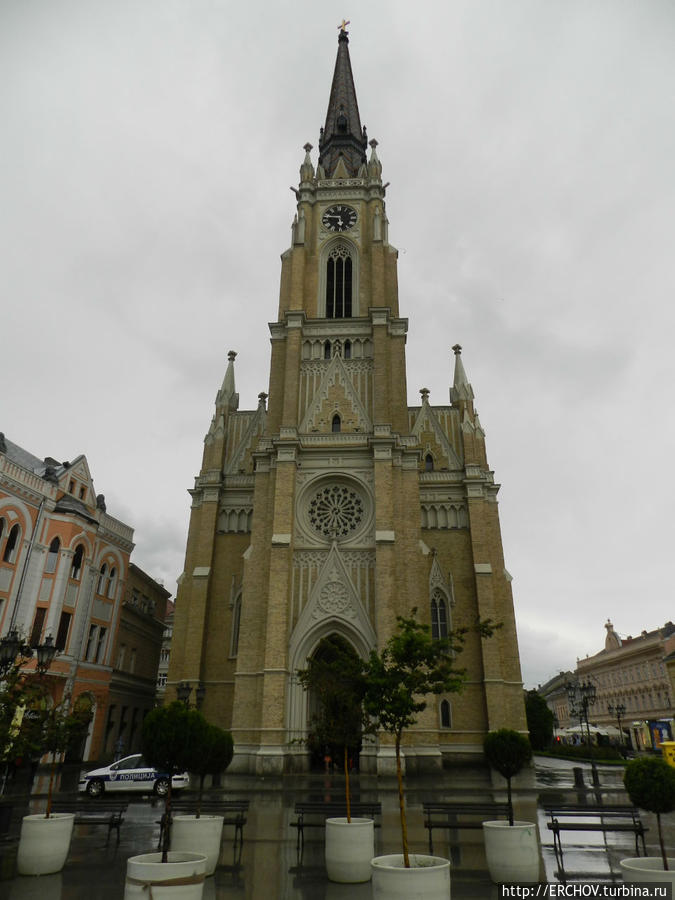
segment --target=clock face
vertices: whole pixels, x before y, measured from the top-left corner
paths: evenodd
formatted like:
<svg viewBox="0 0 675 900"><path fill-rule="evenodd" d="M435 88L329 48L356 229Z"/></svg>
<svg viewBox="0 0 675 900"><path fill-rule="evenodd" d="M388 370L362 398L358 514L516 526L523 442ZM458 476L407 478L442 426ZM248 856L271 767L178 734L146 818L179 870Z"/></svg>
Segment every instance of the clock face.
<svg viewBox="0 0 675 900"><path fill-rule="evenodd" d="M345 205L335 205L328 208L324 213L322 217L322 223L325 228L332 232L343 232L353 227L357 220L357 215L356 210L349 206Z"/></svg>

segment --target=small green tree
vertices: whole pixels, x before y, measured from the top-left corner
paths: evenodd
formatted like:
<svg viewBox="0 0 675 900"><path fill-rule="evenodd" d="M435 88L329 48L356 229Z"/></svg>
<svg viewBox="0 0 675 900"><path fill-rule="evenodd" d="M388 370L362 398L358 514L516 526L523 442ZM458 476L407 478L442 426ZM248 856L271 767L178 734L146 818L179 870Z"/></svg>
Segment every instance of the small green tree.
<svg viewBox="0 0 675 900"><path fill-rule="evenodd" d="M149 765L167 774L169 784L165 799L165 807L161 825L162 837L162 862L167 862L169 849L172 820L171 809L173 776L190 768L199 747L199 730L197 721L184 704L179 701L173 701L170 705L153 709L145 718L142 729L141 742L143 756Z"/></svg>
<svg viewBox="0 0 675 900"><path fill-rule="evenodd" d="M429 626L416 621L416 609L412 609L410 617L397 616L397 629L379 652L372 650L365 668L366 686L363 708L378 728L394 737L404 867L410 867L406 816L400 753L403 735L406 729L415 724L427 705L425 697L430 694L441 694L461 691L466 679L466 671L454 667L454 654L462 649L467 629L463 628L450 633L447 638L433 639ZM491 635L496 626L489 622L477 624L476 629L484 637Z"/></svg>
<svg viewBox="0 0 675 900"><path fill-rule="evenodd" d="M347 820L351 823L351 801L349 759L359 748L364 730L364 715L362 705L366 687L363 662L346 641L337 635L332 635L321 642L319 652L308 660L307 668L297 671L298 679L305 690L312 693L318 701L318 713L311 719L312 737L323 746L332 744L340 747L343 758Z"/></svg>
<svg viewBox="0 0 675 900"><path fill-rule="evenodd" d="M665 760L653 757L645 757L632 760L627 764L624 776L624 784L632 803L636 806L656 815L660 846L664 869L669 869L662 829L661 815L675 811L675 770Z"/></svg>
<svg viewBox="0 0 675 900"><path fill-rule="evenodd" d="M545 750L549 748L553 737L554 727L554 716L543 697L535 690L526 691L525 704L527 723L531 745L534 750Z"/></svg>
<svg viewBox="0 0 675 900"><path fill-rule="evenodd" d="M40 716L41 722L41 751L51 754L50 776L45 817L49 818L51 814L54 781L59 756L65 752L71 744L81 739L87 728L91 719L91 714L86 715L81 711L71 709L71 697L67 694L59 703L51 705L46 695L42 702L44 710Z"/></svg>
<svg viewBox="0 0 675 900"><path fill-rule="evenodd" d="M233 739L231 733L208 722L198 710L191 710L189 714L192 721L191 727L194 735L194 753L187 768L199 777L199 784L196 817L200 819L204 782L207 775L216 775L226 770L233 758Z"/></svg>
<svg viewBox="0 0 675 900"><path fill-rule="evenodd" d="M500 729L488 733L484 742L484 750L488 763L502 775L507 781L507 794L509 810L509 825L514 826L511 779L520 772L523 767L532 757L532 750L529 740L519 732L509 729Z"/></svg>

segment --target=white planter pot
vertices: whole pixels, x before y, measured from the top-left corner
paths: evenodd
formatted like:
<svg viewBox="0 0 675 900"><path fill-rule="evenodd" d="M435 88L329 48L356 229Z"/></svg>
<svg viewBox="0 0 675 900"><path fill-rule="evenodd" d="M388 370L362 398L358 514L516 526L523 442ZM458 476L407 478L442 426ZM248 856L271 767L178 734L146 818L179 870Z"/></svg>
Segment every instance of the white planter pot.
<svg viewBox="0 0 675 900"><path fill-rule="evenodd" d="M203 815L198 818L194 815L176 815L173 819L171 835L171 850L176 851L203 853L207 858L205 875L209 876L213 874L219 860L224 816Z"/></svg>
<svg viewBox="0 0 675 900"><path fill-rule="evenodd" d="M69 852L75 816L71 813L56 813L47 818L42 814L27 815L23 818L17 857L17 870L19 875L44 875L61 871L64 865Z"/></svg>
<svg viewBox="0 0 675 900"><path fill-rule="evenodd" d="M411 868L405 868L402 853L373 858L371 862L372 870L372 900L429 900L450 900L450 864L448 860L433 856L418 854L410 854Z"/></svg>
<svg viewBox="0 0 675 900"><path fill-rule="evenodd" d="M169 851L167 863L162 863L162 852L145 854L128 858L127 865L124 900L135 898L146 900L152 895L152 900L202 900L205 876L206 858L205 854Z"/></svg>
<svg viewBox="0 0 675 900"><path fill-rule="evenodd" d="M357 883L369 881L371 877L371 861L374 855L374 821L366 818L353 818L349 823L346 817L326 818L325 847L325 860L328 877L330 881L342 883Z"/></svg>
<svg viewBox="0 0 675 900"><path fill-rule="evenodd" d="M675 884L675 858L668 857L668 870L663 870L663 861L660 855L659 857L637 857L620 860L623 881L629 883L652 882L659 882Z"/></svg>
<svg viewBox="0 0 675 900"><path fill-rule="evenodd" d="M508 821L501 820L483 822L483 828L487 865L493 883L534 883L539 881L540 861L537 824L515 820L513 827L509 825Z"/></svg>

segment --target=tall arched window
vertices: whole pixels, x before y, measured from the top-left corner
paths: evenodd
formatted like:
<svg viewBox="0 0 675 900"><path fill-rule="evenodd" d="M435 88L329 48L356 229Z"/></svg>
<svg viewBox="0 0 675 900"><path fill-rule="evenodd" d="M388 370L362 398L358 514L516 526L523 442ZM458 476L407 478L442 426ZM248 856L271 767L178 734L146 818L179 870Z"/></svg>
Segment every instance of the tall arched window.
<svg viewBox="0 0 675 900"><path fill-rule="evenodd" d="M341 420L339 414L334 414L332 421L332 433L341 433Z"/></svg>
<svg viewBox="0 0 675 900"><path fill-rule="evenodd" d="M441 728L451 728L452 726L451 706L448 700L445 699L441 701L440 709Z"/></svg>
<svg viewBox="0 0 675 900"><path fill-rule="evenodd" d="M16 523L11 528L8 535L3 555L3 561L11 564L15 562L18 548L20 533L20 527L18 523Z"/></svg>
<svg viewBox="0 0 675 900"><path fill-rule="evenodd" d="M350 340L345 340L344 345L344 351L343 353L344 359L350 359L352 354L352 346Z"/></svg>
<svg viewBox="0 0 675 900"><path fill-rule="evenodd" d="M324 346L324 359L329 360L331 359L331 342L329 341L325 341Z"/></svg>
<svg viewBox="0 0 675 900"><path fill-rule="evenodd" d="M326 279L325 314L327 318L347 318L352 316L352 285L353 267L351 254L347 246L343 244L338 244L330 251L327 262Z"/></svg>
<svg viewBox="0 0 675 900"><path fill-rule="evenodd" d="M429 452L425 457L425 471L430 472L434 470L434 462L433 457Z"/></svg>
<svg viewBox="0 0 675 900"><path fill-rule="evenodd" d="M108 581L107 592L106 594L109 599L113 597L116 584L116 570L113 566L110 570Z"/></svg>
<svg viewBox="0 0 675 900"><path fill-rule="evenodd" d="M50 544L44 571L47 574L52 574L56 571L60 546L60 541L58 537L55 537Z"/></svg>
<svg viewBox="0 0 675 900"><path fill-rule="evenodd" d="M106 580L107 567L106 563L103 563L100 569L96 592L100 594L104 593Z"/></svg>
<svg viewBox="0 0 675 900"><path fill-rule="evenodd" d="M241 594L239 594L235 600L232 619L232 627L231 646L230 657L236 657L238 653L238 648L240 628L241 608Z"/></svg>
<svg viewBox="0 0 675 900"><path fill-rule="evenodd" d="M73 580L79 581L81 576L81 570L84 554L84 546L80 543L76 548L73 559L70 576Z"/></svg>
<svg viewBox="0 0 675 900"><path fill-rule="evenodd" d="M439 590L435 590L432 596L431 603L431 624L432 636L434 639L447 638L448 634L447 613L447 608L446 601L443 595Z"/></svg>

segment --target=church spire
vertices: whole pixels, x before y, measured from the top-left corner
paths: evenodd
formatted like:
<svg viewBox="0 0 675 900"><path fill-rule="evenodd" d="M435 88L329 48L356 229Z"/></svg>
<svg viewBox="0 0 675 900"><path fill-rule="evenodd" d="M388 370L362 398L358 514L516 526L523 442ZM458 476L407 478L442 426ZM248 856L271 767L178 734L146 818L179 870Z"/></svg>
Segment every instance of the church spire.
<svg viewBox="0 0 675 900"><path fill-rule="evenodd" d="M473 402L474 396L472 387L468 380L461 358L461 345L455 344L452 349L455 355L455 363L453 385L450 391L450 399L453 406L459 407L462 412L467 411L473 414Z"/></svg>
<svg viewBox="0 0 675 900"><path fill-rule="evenodd" d="M321 130L319 142L319 164L326 178L341 177L353 178L357 177L362 166L366 164L367 137L365 128L361 125L348 47L348 33L346 29L347 22L342 22L338 39L338 50L325 123L325 127Z"/></svg>

